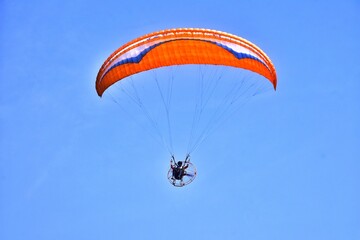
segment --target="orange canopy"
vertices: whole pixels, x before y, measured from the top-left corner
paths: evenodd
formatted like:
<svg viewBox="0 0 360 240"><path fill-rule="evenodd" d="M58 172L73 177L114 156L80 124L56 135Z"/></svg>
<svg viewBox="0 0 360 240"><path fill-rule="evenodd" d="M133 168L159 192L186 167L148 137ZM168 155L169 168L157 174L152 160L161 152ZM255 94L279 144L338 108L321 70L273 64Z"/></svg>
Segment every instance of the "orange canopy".
<svg viewBox="0 0 360 240"><path fill-rule="evenodd" d="M200 64L223 65L246 69L257 73L268 79L273 85L275 90L277 81L276 71L271 61L263 51L255 45L244 39L234 35L218 31L205 29L184 28L165 30L149 34L136 39L124 45L114 52L104 63L98 73L96 81L96 89L99 96L101 96L107 88L116 82L124 78L137 73L156 68L174 65L195 64Z"/></svg>

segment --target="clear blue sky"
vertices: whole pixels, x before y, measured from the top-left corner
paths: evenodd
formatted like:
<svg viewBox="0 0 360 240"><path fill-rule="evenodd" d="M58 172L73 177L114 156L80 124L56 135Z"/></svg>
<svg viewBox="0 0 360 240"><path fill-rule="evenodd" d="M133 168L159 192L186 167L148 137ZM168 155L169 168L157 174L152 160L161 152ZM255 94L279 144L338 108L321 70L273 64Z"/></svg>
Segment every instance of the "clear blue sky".
<svg viewBox="0 0 360 240"><path fill-rule="evenodd" d="M360 4L359 0L329 1L188 1L87 1L83 0L61 1L38 1L1 0L0 8L0 240L50 240L173 239L183 239L320 240L360 240L360 27ZM111 100L97 97L94 86L97 72L105 58L123 44L146 33L174 27L197 27L214 29L232 33L248 39L262 48L272 59L278 74L278 90L274 93L266 94L249 103L219 130L210 136L192 156L199 173L198 178L186 188L174 188L166 180L169 154L136 124L121 112Z"/></svg>

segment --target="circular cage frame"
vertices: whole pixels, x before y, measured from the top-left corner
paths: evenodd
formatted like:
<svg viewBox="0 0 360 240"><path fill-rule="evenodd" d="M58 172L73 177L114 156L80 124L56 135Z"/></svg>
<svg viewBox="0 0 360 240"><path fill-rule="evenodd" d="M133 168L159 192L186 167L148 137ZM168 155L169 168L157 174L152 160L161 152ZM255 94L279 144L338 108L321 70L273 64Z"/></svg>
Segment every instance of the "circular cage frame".
<svg viewBox="0 0 360 240"><path fill-rule="evenodd" d="M167 177L169 181L173 186L177 187L181 187L185 186L189 184L195 179L197 175L197 171L195 166L191 163L190 162L186 162L186 163L188 166L185 171L185 173L182 179L181 180L175 179L175 177L173 175L173 170L170 166L170 168L167 174Z"/></svg>

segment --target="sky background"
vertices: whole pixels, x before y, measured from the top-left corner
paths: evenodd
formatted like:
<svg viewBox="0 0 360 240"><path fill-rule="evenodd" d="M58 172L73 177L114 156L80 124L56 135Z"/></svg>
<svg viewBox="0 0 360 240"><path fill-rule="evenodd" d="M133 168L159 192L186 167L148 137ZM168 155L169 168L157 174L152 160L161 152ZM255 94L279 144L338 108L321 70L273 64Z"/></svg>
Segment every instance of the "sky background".
<svg viewBox="0 0 360 240"><path fill-rule="evenodd" d="M256 240L335 239L360 240L360 66L360 1L211 1L168 1L92 1L88 0L56 1L38 1L0 0L0 240L95 239L252 239ZM234 115L223 127L211 135L191 157L198 170L198 176L193 183L183 188L175 188L168 183L166 177L169 161L169 153L119 109L111 100L97 97L94 85L97 72L105 59L122 44L149 32L178 27L196 27L220 30L246 38L263 49L272 60L277 70L278 78L278 91L259 96Z"/></svg>

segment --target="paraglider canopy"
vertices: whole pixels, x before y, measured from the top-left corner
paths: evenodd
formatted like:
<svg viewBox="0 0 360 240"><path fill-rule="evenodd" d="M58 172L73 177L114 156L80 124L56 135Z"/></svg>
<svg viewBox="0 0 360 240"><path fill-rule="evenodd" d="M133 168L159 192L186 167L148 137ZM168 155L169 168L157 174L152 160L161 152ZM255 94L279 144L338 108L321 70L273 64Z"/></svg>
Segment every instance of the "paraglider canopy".
<svg viewBox="0 0 360 240"><path fill-rule="evenodd" d="M188 28L181 28L177 29L170 29L148 34L127 43L114 52L104 63L98 73L96 81L96 89L99 96L101 96L107 88L116 82L124 78L134 74L156 68L175 65L196 64L200 64L223 65L246 69L257 73L268 79L276 90L277 77L275 69L271 61L263 51L255 45L244 39L234 35L218 31L206 29Z"/></svg>

